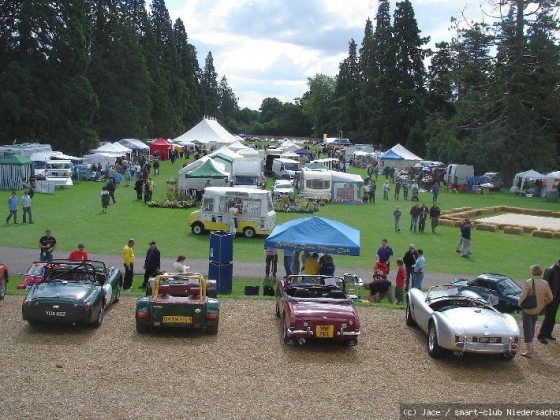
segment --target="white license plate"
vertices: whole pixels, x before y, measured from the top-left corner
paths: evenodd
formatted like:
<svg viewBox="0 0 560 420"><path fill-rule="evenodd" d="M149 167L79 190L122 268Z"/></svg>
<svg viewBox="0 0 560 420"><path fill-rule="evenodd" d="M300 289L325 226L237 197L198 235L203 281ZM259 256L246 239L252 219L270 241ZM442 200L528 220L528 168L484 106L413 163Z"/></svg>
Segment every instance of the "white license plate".
<svg viewBox="0 0 560 420"><path fill-rule="evenodd" d="M45 311L45 312L47 316L56 317L64 317L66 316L66 312L60 311Z"/></svg>

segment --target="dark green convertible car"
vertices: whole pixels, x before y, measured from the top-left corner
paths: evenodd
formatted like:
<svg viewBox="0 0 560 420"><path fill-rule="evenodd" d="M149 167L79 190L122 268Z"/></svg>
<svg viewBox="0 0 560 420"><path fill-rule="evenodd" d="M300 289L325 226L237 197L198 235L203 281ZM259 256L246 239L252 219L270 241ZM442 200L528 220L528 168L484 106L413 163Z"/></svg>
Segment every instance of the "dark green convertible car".
<svg viewBox="0 0 560 420"><path fill-rule="evenodd" d="M93 261L54 260L45 266L44 279L29 289L22 304L22 318L32 325L43 323L88 324L97 328L101 325L105 309L111 304L119 301L122 281L122 273L114 267L106 267L103 262Z"/></svg>
<svg viewBox="0 0 560 420"><path fill-rule="evenodd" d="M137 332L149 332L153 327L164 328L194 329L211 334L218 334L219 316L220 306L218 300L207 296L207 283L201 274L190 273L186 274L165 274L156 276L152 283L152 294L145 297L138 298L135 313Z"/></svg>

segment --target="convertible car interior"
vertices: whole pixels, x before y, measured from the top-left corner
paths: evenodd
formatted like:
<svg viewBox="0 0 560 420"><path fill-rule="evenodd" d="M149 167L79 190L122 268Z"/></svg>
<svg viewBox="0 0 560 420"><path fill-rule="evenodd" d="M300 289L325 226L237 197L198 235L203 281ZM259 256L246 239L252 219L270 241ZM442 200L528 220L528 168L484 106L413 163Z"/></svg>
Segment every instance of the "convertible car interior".
<svg viewBox="0 0 560 420"><path fill-rule="evenodd" d="M200 294L200 288L198 284L182 283L174 283L172 284L164 284L159 286L158 291L158 298L177 297L186 297L194 299L198 299Z"/></svg>
<svg viewBox="0 0 560 420"><path fill-rule="evenodd" d="M442 299L434 302L429 305L431 309L435 311L442 312L449 309L461 307L482 307L486 306L470 299Z"/></svg>
<svg viewBox="0 0 560 420"><path fill-rule="evenodd" d="M341 289L334 287L330 285L327 286L315 285L305 287L301 286L290 286L286 288L287 295L296 298L316 298L339 299L348 299L348 297Z"/></svg>

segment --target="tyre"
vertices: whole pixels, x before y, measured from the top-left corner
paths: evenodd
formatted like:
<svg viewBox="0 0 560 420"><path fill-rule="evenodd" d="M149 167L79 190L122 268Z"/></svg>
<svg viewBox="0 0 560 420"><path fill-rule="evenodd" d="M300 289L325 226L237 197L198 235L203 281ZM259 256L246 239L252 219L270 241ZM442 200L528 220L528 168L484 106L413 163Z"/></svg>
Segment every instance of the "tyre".
<svg viewBox="0 0 560 420"><path fill-rule="evenodd" d="M504 353L500 354L500 357L504 360L509 361L513 360L516 355L516 352L506 352L508 353Z"/></svg>
<svg viewBox="0 0 560 420"><path fill-rule="evenodd" d="M114 303L116 303L120 301L120 297L121 291L120 287L117 286L116 297L115 295Z"/></svg>
<svg viewBox="0 0 560 420"><path fill-rule="evenodd" d="M292 345L294 344L293 340L289 337L288 336L288 328L285 321L285 316L283 317L282 328L282 332L283 340L285 344Z"/></svg>
<svg viewBox="0 0 560 420"><path fill-rule="evenodd" d="M0 281L0 300L3 300L5 297L7 285L7 281L8 281L6 273L4 273L1 280Z"/></svg>
<svg viewBox="0 0 560 420"><path fill-rule="evenodd" d="M429 326L429 329L427 343L428 351L429 355L433 358L438 358L443 357L444 349L439 346L437 338L437 331L435 326L432 321Z"/></svg>
<svg viewBox="0 0 560 420"><path fill-rule="evenodd" d="M358 342L358 339L356 338L351 340L346 340L345 343L346 346L357 346Z"/></svg>
<svg viewBox="0 0 560 420"><path fill-rule="evenodd" d="M203 224L199 222L195 222L192 226L191 229L193 234L198 235L202 235L200 234L204 233L204 228Z"/></svg>
<svg viewBox="0 0 560 420"><path fill-rule="evenodd" d="M100 308L97 316L95 321L92 323L92 327L97 328L99 328L101 325L103 320L104 312L104 303L102 300L100 303Z"/></svg>
<svg viewBox="0 0 560 420"><path fill-rule="evenodd" d="M405 315L405 321L407 326L415 326L416 324L412 316L412 314L409 301L407 300L406 310Z"/></svg>
<svg viewBox="0 0 560 420"><path fill-rule="evenodd" d="M145 333L149 332L149 325L143 324L139 324L141 323L136 322L136 329L138 333Z"/></svg>
<svg viewBox="0 0 560 420"><path fill-rule="evenodd" d="M280 308L279 310L278 302L276 302L275 307L275 309L276 317L279 318L281 317Z"/></svg>
<svg viewBox="0 0 560 420"><path fill-rule="evenodd" d="M208 326L206 330L206 333L212 335L218 335L219 325L215 325L213 326Z"/></svg>
<svg viewBox="0 0 560 420"><path fill-rule="evenodd" d="M255 235L255 229L251 227L247 227L243 229L243 233L246 238L253 238Z"/></svg>

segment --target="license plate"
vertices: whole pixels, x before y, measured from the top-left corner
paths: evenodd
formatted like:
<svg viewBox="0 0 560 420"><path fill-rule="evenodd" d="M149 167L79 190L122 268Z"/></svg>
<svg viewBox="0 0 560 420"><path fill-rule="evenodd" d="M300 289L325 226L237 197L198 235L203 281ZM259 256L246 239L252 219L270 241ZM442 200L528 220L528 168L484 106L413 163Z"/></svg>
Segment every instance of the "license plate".
<svg viewBox="0 0 560 420"><path fill-rule="evenodd" d="M480 343L491 343L489 344L501 343L501 337L480 337L479 340Z"/></svg>
<svg viewBox="0 0 560 420"><path fill-rule="evenodd" d="M60 311L45 311L45 312L47 316L56 317L64 317L66 316L66 312Z"/></svg>
<svg viewBox="0 0 560 420"><path fill-rule="evenodd" d="M163 316L162 321L163 323L178 324L187 324L192 323L192 317L182 316Z"/></svg>
<svg viewBox="0 0 560 420"><path fill-rule="evenodd" d="M333 338L334 336L334 326L332 325L317 325L316 328L316 337L319 338Z"/></svg>

